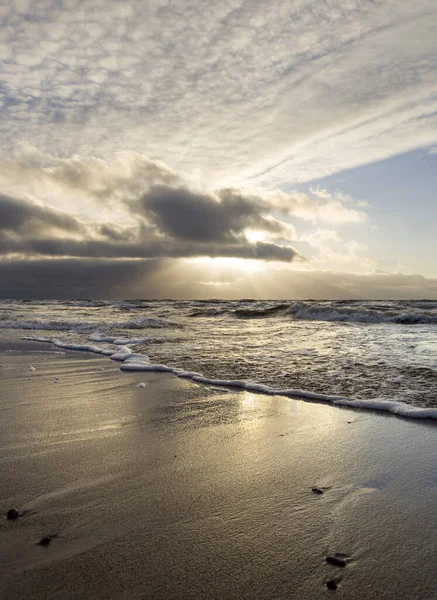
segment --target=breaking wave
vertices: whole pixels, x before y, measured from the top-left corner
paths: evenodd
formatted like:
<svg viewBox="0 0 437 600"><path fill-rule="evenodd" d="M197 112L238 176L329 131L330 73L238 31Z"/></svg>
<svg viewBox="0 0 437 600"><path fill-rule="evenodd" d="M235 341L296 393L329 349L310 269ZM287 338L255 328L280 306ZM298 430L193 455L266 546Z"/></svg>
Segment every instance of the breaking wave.
<svg viewBox="0 0 437 600"><path fill-rule="evenodd" d="M288 313L297 319L328 321L341 321L363 323L383 323L406 324L428 324L437 323L437 314L412 311L407 312L394 309L381 310L381 307L376 308L370 307L343 308L339 309L335 306L331 307L321 307L317 305L308 305L296 302L288 309Z"/></svg>
<svg viewBox="0 0 437 600"><path fill-rule="evenodd" d="M95 331L101 329L116 329L135 330L150 329L181 328L180 324L164 320L151 317L147 317L124 321L104 321L84 322L61 320L47 320L39 319L24 321L26 320L10 320L6 319L0 321L0 329L38 330L43 331L64 331L79 332Z"/></svg>
<svg viewBox="0 0 437 600"><path fill-rule="evenodd" d="M437 324L437 310L435 302L418 302L416 306L408 306L401 303L382 304L374 303L368 305L349 303L349 307L344 301L332 302L321 302L298 301L294 302L274 304L270 303L257 303L253 306L248 306L243 303L234 303L229 306L196 309L191 311L188 316L192 318L198 317L203 318L229 316L241 319L256 319L280 317L304 320L377 324L382 323L405 324Z"/></svg>

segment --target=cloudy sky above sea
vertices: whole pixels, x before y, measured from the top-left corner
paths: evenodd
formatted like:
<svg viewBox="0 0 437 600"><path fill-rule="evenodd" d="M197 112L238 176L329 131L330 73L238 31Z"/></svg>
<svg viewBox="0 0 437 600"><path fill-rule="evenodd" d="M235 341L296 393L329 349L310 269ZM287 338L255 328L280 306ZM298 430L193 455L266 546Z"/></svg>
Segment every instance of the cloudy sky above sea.
<svg viewBox="0 0 437 600"><path fill-rule="evenodd" d="M0 297L201 297L364 298L437 297L437 3L433 0L228 0L143 0L123 2L108 0L13 0L0 3Z"/></svg>

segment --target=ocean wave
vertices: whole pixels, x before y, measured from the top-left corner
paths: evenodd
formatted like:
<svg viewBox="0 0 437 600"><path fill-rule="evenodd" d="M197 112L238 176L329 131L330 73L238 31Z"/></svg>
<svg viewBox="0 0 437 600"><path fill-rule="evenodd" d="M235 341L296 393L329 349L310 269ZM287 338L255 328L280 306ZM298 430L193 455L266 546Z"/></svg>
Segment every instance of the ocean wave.
<svg viewBox="0 0 437 600"><path fill-rule="evenodd" d="M297 302L290 306L287 312L296 319L326 321L339 321L374 324L379 323L410 324L430 324L437 323L437 314L433 313L413 312L402 311L385 308L385 310L371 307L365 307L342 308L339 310L334 306L306 305L308 304Z"/></svg>
<svg viewBox="0 0 437 600"><path fill-rule="evenodd" d="M82 332L112 329L139 330L146 329L180 328L180 324L165 320L152 317L145 317L136 319L124 321L92 322L86 322L63 320L45 320L41 319L27 320L14 320L8 319L0 320L0 329L36 330L45 331L61 331Z"/></svg>
<svg viewBox="0 0 437 600"><path fill-rule="evenodd" d="M375 302L331 301L300 301L275 303L271 302L255 302L239 301L218 306L194 308L187 316L193 318L225 317L245 319L291 318L297 320L304 320L377 324L381 323L404 324L437 324L437 307L435 301L408 302Z"/></svg>
<svg viewBox="0 0 437 600"><path fill-rule="evenodd" d="M110 324L112 328L129 329L134 330L139 329L158 328L180 328L183 326L178 323L166 320L156 318L152 317L146 317L125 321L116 322Z"/></svg>
<svg viewBox="0 0 437 600"><path fill-rule="evenodd" d="M37 319L29 321L19 320L4 320L0 321L0 328L3 329L33 330L50 331L71 331L84 332L98 328L100 324L60 320L44 320Z"/></svg>
<svg viewBox="0 0 437 600"><path fill-rule="evenodd" d="M229 310L223 309L216 309L211 308L209 309L200 309L194 310L187 315L187 316L191 318L198 317L213 317L225 315L229 313Z"/></svg>
<svg viewBox="0 0 437 600"><path fill-rule="evenodd" d="M85 299L80 299L74 300L62 300L55 302L62 306L81 307L88 308L99 308L106 307L111 305L110 301L97 300Z"/></svg>
<svg viewBox="0 0 437 600"><path fill-rule="evenodd" d="M277 315L282 314L288 310L290 305L287 303L282 303L280 304L266 307L264 306L252 308L239 308L234 311L234 316L241 318L264 318Z"/></svg>
<svg viewBox="0 0 437 600"><path fill-rule="evenodd" d="M51 343L60 348L94 353L106 356L121 363L120 370L138 372L159 371L172 373L181 378L191 379L196 382L216 387L231 388L236 388L268 395L278 395L312 401L330 403L336 406L341 406L349 408L382 411L406 418L437 419L437 408L423 408L410 405L400 401L388 400L381 398L355 400L339 396L322 394L298 389L277 388L247 380L230 380L210 378L196 372L191 372L161 364L152 364L148 356L134 352L127 346L120 345L114 349L104 349L91 344L74 344L62 341L56 338L24 337L28 340Z"/></svg>
<svg viewBox="0 0 437 600"><path fill-rule="evenodd" d="M230 306L226 306L221 308L208 308L196 309L189 313L188 317L214 317L227 315L243 319L260 318L267 318L271 316L275 316L279 314L284 313L290 308L290 303L285 303L277 304L272 306L257 302L255 307L249 307L245 306L249 301L241 301L237 304L244 306L239 307L234 304Z"/></svg>

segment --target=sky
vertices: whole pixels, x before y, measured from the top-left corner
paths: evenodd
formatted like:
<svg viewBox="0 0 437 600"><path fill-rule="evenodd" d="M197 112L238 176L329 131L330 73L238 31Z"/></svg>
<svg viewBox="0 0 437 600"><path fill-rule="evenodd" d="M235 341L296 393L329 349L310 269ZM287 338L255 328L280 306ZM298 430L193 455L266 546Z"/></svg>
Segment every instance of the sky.
<svg viewBox="0 0 437 600"><path fill-rule="evenodd" d="M0 297L217 298L437 298L437 3L433 0L252 0L141 0L122 2L115 0L0 0Z"/></svg>

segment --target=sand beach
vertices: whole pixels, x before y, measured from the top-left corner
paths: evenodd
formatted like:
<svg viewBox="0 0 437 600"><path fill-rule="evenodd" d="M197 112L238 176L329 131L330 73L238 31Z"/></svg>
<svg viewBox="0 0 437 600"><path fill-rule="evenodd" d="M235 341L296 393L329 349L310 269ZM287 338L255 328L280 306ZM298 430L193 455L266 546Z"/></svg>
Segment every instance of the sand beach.
<svg viewBox="0 0 437 600"><path fill-rule="evenodd" d="M433 420L404 419L393 415L197 384L167 373L123 373L114 361L87 353L65 351L31 342L2 340L0 355L0 598L7 599L137 599L315 599L328 597L371 599L431 599L437 597L436 547L437 425ZM8 520L5 513L13 507L20 513L18 519ZM326 557L340 558L339 564L327 563Z"/></svg>

